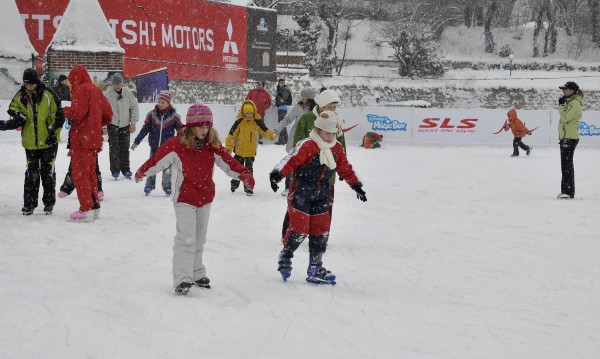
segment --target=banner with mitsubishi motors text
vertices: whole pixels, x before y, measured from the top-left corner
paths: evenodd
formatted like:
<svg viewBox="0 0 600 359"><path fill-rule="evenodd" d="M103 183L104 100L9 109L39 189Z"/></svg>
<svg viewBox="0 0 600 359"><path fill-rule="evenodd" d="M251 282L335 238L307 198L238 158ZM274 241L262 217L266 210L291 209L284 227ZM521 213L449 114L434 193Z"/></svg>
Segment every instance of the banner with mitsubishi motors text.
<svg viewBox="0 0 600 359"><path fill-rule="evenodd" d="M142 0L132 1L110 0L99 0L100 5L121 46L125 51L124 76L131 77L154 70L159 67L167 67L170 78L223 82L245 82L246 78L247 20L245 7L200 0L166 0L162 1ZM68 4L69 0L16 0L25 28L36 51L43 57Z"/></svg>

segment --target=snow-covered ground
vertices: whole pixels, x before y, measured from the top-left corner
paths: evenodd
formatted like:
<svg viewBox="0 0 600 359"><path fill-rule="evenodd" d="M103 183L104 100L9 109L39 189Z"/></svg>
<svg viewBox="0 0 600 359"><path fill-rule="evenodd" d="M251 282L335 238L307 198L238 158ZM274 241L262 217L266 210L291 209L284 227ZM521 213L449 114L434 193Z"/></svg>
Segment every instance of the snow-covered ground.
<svg viewBox="0 0 600 359"><path fill-rule="evenodd" d="M600 352L600 268L598 160L600 149L580 147L575 154L577 200L557 201L560 179L558 146L535 148L531 157L510 158L511 137L503 147L386 145L377 150L365 150L354 144L348 148L350 160L362 177L369 202L361 203L345 183L337 184L332 229L325 265L339 277L336 287L306 284L307 242L297 251L291 280L284 284L275 268L280 245L280 230L286 204L283 197L270 191L267 173L285 155L282 146L261 145L255 166L257 185L254 198L229 191L229 180L217 169L214 176L217 188L204 258L214 288L206 291L194 287L187 297L173 295L171 279L171 255L175 225L172 203L158 190L144 198L142 184L105 178L101 220L88 224L66 223L67 215L79 207L75 195L57 201L53 216L44 216L39 209L30 217L20 215L25 158L22 148L15 138L0 138L1 163L0 168L0 358L307 358L317 356L321 358L595 358ZM62 143L56 165L58 182L62 183L69 161ZM146 159L149 151L145 141L131 156L134 170ZM103 173L108 174L108 149L99 154Z"/></svg>

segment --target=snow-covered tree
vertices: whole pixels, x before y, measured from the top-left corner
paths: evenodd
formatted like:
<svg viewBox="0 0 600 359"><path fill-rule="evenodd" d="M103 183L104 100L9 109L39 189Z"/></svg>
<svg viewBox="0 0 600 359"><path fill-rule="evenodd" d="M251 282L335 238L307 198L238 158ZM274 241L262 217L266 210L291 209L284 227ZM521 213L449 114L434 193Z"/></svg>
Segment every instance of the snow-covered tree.
<svg viewBox="0 0 600 359"><path fill-rule="evenodd" d="M588 0L589 11L591 19L590 24L590 29L592 37L593 42L598 46L600 46L600 0Z"/></svg>
<svg viewBox="0 0 600 359"><path fill-rule="evenodd" d="M379 23L374 26L370 39L373 43L388 44L394 51L394 57L398 63L400 76L409 77L440 76L444 73L444 69L440 61L437 50L438 45L435 40L435 35L437 28L444 21L428 16L423 12L424 8L415 0L397 6L395 20L388 23Z"/></svg>

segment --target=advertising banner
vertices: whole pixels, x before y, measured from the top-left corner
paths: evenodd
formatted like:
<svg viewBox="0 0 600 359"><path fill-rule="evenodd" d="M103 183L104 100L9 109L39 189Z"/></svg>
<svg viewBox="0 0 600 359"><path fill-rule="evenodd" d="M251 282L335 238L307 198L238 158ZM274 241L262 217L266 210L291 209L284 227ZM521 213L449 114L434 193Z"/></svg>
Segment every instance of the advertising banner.
<svg viewBox="0 0 600 359"><path fill-rule="evenodd" d="M131 77L151 71L159 67L167 67L172 78L222 82L246 82L246 31L247 27L246 8L238 6L199 0L194 1L178 0L153 1L149 0L126 1L114 0L99 0L100 5L121 46L125 49L124 76ZM69 0L17 0L16 2L24 22L26 30L35 49L43 57L67 6Z"/></svg>
<svg viewBox="0 0 600 359"><path fill-rule="evenodd" d="M361 141L364 135L368 132L376 132L384 136L385 141L410 141L412 136L411 129L413 110L409 109L389 108L385 107L375 108L369 108L368 107L359 109L353 108L339 108L338 111L344 120L345 135L346 141Z"/></svg>
<svg viewBox="0 0 600 359"><path fill-rule="evenodd" d="M153 104L157 102L159 93L163 90L169 90L168 70L165 68L160 69L136 76L136 86L138 103L149 103Z"/></svg>
<svg viewBox="0 0 600 359"><path fill-rule="evenodd" d="M523 138L523 142L533 145L546 144L550 144L551 134L556 133L556 127L551 125L550 119L552 111L539 111L517 110L517 117L523 122L526 128L533 132L529 135ZM476 110L477 116L483 120L482 123L486 130L483 132L482 143L506 143L514 138L511 129L504 130L503 127L507 119L507 115L504 111L494 110Z"/></svg>
<svg viewBox="0 0 600 359"><path fill-rule="evenodd" d="M495 144L512 146L513 135L511 131L500 131L507 113L503 110L435 109L378 108L350 108L340 107L337 112L343 117L346 141L352 143L360 143L366 132L376 132L384 136L382 144L407 142L412 143L449 144L462 145L473 144L486 145ZM532 132L532 136L527 136L523 141L529 145L543 145L550 146L558 144L558 111L550 111L518 110L518 116ZM600 111L584 111L579 126L580 141L577 147L600 147ZM222 138L226 137L239 110L236 106L208 104L214 115L214 125ZM1 138L19 138L21 133L14 131L0 132ZM154 102L140 104L140 113L146 113L154 108ZM191 104L176 104L177 112L183 116ZM276 116L273 112L265 123L270 129L276 124ZM0 101L0 112L7 110L10 101Z"/></svg>
<svg viewBox="0 0 600 359"><path fill-rule="evenodd" d="M247 25L248 23L247 36L247 56L248 78L257 81L261 80L268 81L276 81L276 43L277 13L273 11L258 10L249 7L247 11L248 16Z"/></svg>

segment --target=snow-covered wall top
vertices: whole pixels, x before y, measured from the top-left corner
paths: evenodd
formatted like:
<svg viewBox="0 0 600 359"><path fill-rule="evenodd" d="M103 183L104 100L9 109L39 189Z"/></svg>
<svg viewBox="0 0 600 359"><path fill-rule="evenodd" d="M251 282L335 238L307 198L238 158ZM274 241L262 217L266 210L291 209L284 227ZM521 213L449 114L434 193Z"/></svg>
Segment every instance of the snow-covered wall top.
<svg viewBox="0 0 600 359"><path fill-rule="evenodd" d="M58 28L48 48L56 50L63 50L85 52L113 52L124 53L124 49L119 44L99 4L96 0L71 0L65 12Z"/></svg>

